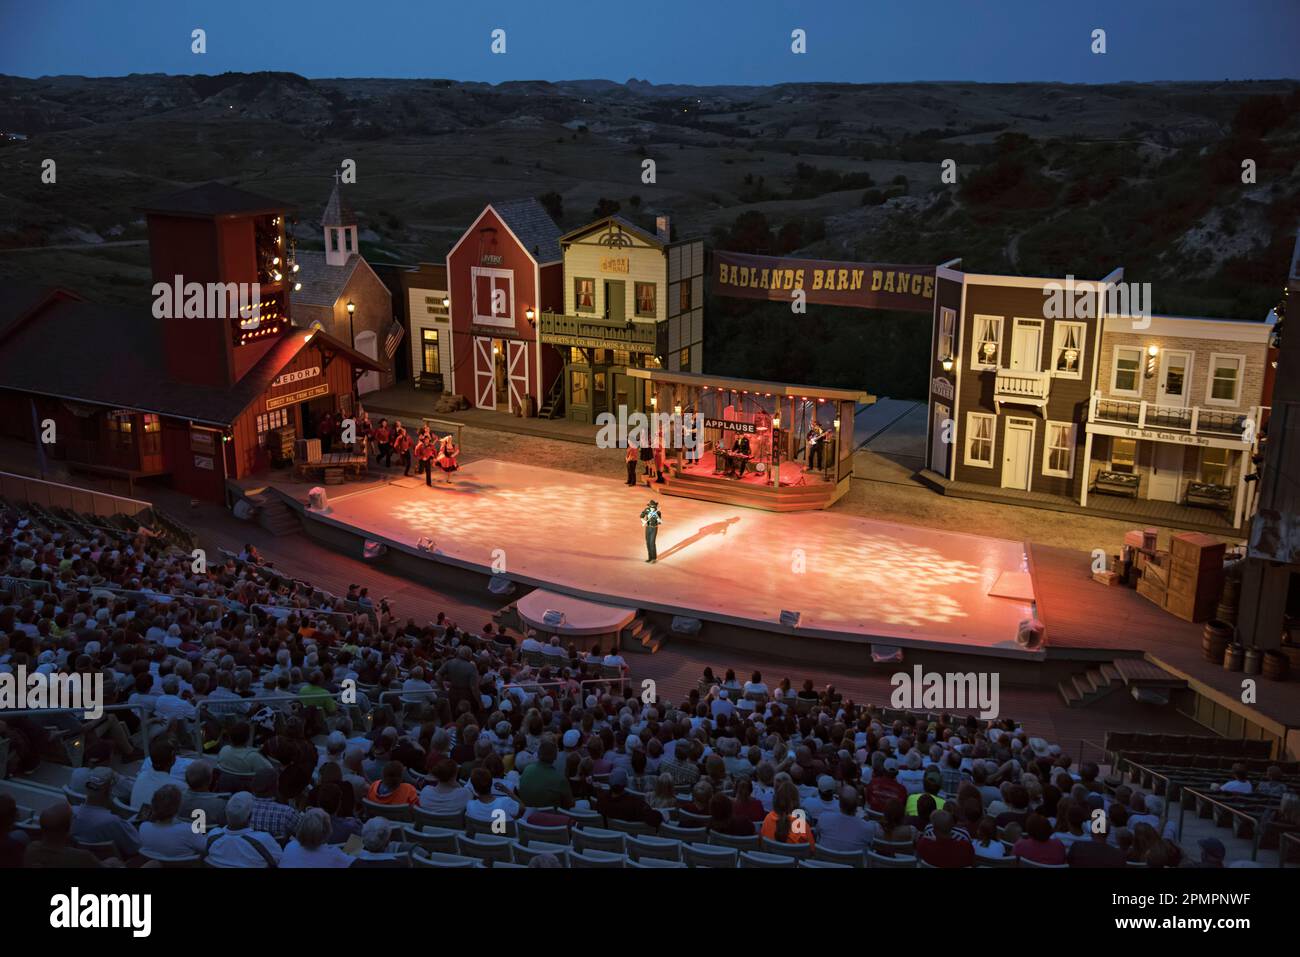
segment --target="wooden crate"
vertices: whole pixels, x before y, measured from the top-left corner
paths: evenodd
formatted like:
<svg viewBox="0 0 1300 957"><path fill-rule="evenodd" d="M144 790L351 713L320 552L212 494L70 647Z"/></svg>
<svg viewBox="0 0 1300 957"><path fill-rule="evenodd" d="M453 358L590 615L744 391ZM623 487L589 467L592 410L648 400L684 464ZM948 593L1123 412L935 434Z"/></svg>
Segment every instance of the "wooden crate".
<svg viewBox="0 0 1300 957"><path fill-rule="evenodd" d="M1163 608L1166 601L1167 589L1165 583L1156 577L1148 573L1153 565L1149 564L1139 579L1137 585L1137 592Z"/></svg>
<svg viewBox="0 0 1300 957"><path fill-rule="evenodd" d="M1195 532L1185 532L1172 535L1170 553L1175 564L1201 568L1222 568L1226 547L1225 543L1216 540L1206 534Z"/></svg>

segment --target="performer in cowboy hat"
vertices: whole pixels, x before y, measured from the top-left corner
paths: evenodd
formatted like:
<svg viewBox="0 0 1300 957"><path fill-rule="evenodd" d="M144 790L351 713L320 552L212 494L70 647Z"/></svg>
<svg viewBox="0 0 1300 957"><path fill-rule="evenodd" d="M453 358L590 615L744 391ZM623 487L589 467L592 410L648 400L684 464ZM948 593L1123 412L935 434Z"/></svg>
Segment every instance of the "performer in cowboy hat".
<svg viewBox="0 0 1300 957"><path fill-rule="evenodd" d="M651 499L640 515L641 522L645 530L645 538L648 557L646 563L655 563L657 558L656 543L657 529L663 520L662 514L659 510L657 500Z"/></svg>

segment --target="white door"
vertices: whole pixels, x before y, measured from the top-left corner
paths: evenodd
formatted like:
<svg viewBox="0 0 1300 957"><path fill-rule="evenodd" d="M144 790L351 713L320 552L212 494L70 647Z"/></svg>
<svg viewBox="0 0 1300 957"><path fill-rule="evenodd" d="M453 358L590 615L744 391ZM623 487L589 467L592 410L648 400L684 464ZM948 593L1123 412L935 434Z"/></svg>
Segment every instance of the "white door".
<svg viewBox="0 0 1300 957"><path fill-rule="evenodd" d="M1188 396L1192 356L1191 352L1167 351L1163 354L1159 379L1157 404L1181 408L1188 406Z"/></svg>
<svg viewBox="0 0 1300 957"><path fill-rule="evenodd" d="M475 407L492 410L496 410L495 381L495 372L492 349L492 339L484 337L474 337L474 385Z"/></svg>
<svg viewBox="0 0 1300 957"><path fill-rule="evenodd" d="M1001 486L1006 488L1029 490L1030 474L1035 429L1032 420L1008 419L1004 436Z"/></svg>
<svg viewBox="0 0 1300 957"><path fill-rule="evenodd" d="M1181 483L1184 451L1181 446L1164 443L1154 443L1152 467L1148 482L1147 499L1172 502L1177 502Z"/></svg>
<svg viewBox="0 0 1300 957"><path fill-rule="evenodd" d="M946 477L948 473L948 456L951 443L944 441L946 428L946 424L950 417L950 409L946 405L935 403L932 427L931 448L931 468L933 472Z"/></svg>
<svg viewBox="0 0 1300 957"><path fill-rule="evenodd" d="M526 410L526 397L528 393L528 351L526 342L517 340L508 340L506 344L507 352L507 370L510 404L510 411Z"/></svg>
<svg viewBox="0 0 1300 957"><path fill-rule="evenodd" d="M356 350L369 358L377 360L377 337L374 331L365 331L357 334L354 345ZM378 373L372 370L365 373L358 379L357 386L358 394L363 395L377 390L380 386L380 378Z"/></svg>
<svg viewBox="0 0 1300 957"><path fill-rule="evenodd" d="M1041 372L1041 358L1043 330L1040 322L1016 319L1013 331L1010 360L1010 369L1032 372Z"/></svg>

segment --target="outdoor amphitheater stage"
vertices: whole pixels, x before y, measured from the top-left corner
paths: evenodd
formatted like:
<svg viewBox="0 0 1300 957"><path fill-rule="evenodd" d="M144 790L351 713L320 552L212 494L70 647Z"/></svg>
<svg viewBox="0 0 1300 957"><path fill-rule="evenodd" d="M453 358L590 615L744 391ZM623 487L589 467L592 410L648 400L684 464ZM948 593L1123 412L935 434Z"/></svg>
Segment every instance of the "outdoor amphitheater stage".
<svg viewBox="0 0 1300 957"><path fill-rule="evenodd" d="M357 490L331 487L328 511L302 511L309 535L359 553L364 538L405 554L402 562L433 561L485 576L499 570L515 582L589 600L790 636L848 642L1039 660L1044 652L1022 648L1016 640L1019 623L1033 614L1032 587L1023 543L878 521L838 512L775 513L728 504L665 497L659 490L628 486L619 481L494 460L476 460L461 468L450 485L411 477ZM658 563L648 565L640 513L650 496L660 500L665 519L658 536ZM797 628L780 624L782 609L801 613Z"/></svg>

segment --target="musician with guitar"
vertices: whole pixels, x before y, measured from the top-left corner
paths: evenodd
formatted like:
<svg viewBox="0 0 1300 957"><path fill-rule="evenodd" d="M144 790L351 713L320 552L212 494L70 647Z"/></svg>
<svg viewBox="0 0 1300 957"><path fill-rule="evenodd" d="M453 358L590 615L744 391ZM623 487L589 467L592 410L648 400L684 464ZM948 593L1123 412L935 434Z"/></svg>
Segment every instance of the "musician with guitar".
<svg viewBox="0 0 1300 957"><path fill-rule="evenodd" d="M809 428L807 442L807 468L811 470L819 470L823 468L825 444L829 433L821 427L815 418Z"/></svg>

